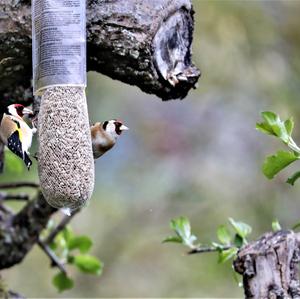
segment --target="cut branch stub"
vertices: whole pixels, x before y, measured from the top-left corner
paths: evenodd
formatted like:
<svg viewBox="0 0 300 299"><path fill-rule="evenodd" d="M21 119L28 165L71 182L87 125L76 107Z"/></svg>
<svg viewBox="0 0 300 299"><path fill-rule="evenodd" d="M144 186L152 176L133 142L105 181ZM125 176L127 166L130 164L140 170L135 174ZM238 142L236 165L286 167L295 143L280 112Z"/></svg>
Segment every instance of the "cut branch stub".
<svg viewBox="0 0 300 299"><path fill-rule="evenodd" d="M194 23L192 6L190 0L146 0L140 1L131 0L127 1L105 1L92 4L88 12L88 70L100 70L104 74L132 85L136 85L146 92L155 94L164 100L180 98L184 98L190 89L194 87L200 75L200 71L191 63L191 46Z"/></svg>
<svg viewBox="0 0 300 299"><path fill-rule="evenodd" d="M300 292L298 266L300 254L299 245L299 236L291 231L280 231L273 233L266 233L258 240L244 247L238 252L238 256L234 263L235 271L241 274L243 278L244 289L246 298L255 298L259 299L276 298L300 298Z"/></svg>
<svg viewBox="0 0 300 299"><path fill-rule="evenodd" d="M176 90L186 90L186 94L191 87L195 87L201 72L191 63L191 51L190 49L192 40L193 28L193 22L192 13L184 7L177 11L166 20L162 24L155 35L153 42L154 58L155 65L163 79L169 82ZM180 96L183 97L184 93Z"/></svg>

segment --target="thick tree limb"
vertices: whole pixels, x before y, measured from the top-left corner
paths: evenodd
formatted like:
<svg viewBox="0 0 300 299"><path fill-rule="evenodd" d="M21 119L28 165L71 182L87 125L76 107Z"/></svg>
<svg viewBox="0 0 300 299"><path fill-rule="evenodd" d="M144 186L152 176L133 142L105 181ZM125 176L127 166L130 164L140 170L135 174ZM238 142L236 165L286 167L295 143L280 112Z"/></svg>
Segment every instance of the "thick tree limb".
<svg viewBox="0 0 300 299"><path fill-rule="evenodd" d="M193 11L190 0L105 0L99 1L89 0L87 9L88 69L102 73L110 77L141 88L144 92L155 94L165 100L185 97L190 89L194 87L200 75L199 70L191 63L191 48L193 29ZM32 100L30 80L32 76L31 63L31 25L30 2L25 0L20 1L0 0L0 97L5 100L5 104L18 101L29 104Z"/></svg>
<svg viewBox="0 0 300 299"><path fill-rule="evenodd" d="M279 231L274 233L267 233L258 240L244 247L239 251L238 256L234 263L235 270L243 276L244 289L246 298L300 298L300 290L298 266L300 259L300 235L290 231Z"/></svg>
<svg viewBox="0 0 300 299"><path fill-rule="evenodd" d="M35 199L28 204L16 215L0 209L0 269L8 268L22 261L25 256L31 249L34 244L38 242L39 235L46 226L52 214L58 210L48 205L41 193L39 192L36 199Z"/></svg>

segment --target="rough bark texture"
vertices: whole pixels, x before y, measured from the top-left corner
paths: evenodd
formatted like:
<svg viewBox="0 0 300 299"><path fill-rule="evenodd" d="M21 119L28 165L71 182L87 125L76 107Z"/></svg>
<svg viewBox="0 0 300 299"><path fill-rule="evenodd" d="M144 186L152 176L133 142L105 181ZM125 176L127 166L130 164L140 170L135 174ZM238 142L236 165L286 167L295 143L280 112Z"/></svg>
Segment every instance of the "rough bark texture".
<svg viewBox="0 0 300 299"><path fill-rule="evenodd" d="M46 226L50 217L57 210L47 204L41 192L39 192L36 198L25 206L18 214L14 214L6 208L0 203L0 270L13 266L16 264L21 262L37 241L40 233Z"/></svg>
<svg viewBox="0 0 300 299"><path fill-rule="evenodd" d="M137 86L147 93L155 94L165 100L169 99L184 98L190 89L194 87L200 75L199 70L191 63L191 48L193 29L193 11L190 0L105 0L99 1L89 0L87 11L88 69L102 73L112 78ZM31 59L31 26L30 1L25 0L21 1L0 0L0 97L3 103L17 102L28 103L32 101L31 85L30 81L32 76Z"/></svg>
<svg viewBox="0 0 300 299"><path fill-rule="evenodd" d="M255 298L259 299L276 298L300 298L300 291L298 267L300 259L300 235L290 231L279 231L275 233L266 233L258 240L244 247L239 251L238 256L234 263L235 270L243 276L244 289L246 298Z"/></svg>

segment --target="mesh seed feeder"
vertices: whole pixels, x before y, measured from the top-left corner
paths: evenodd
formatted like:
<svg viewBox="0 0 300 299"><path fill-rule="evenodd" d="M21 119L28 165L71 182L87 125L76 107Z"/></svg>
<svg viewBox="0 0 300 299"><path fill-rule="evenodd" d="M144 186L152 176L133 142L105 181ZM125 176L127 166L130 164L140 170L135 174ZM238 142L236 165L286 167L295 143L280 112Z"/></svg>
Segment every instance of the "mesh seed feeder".
<svg viewBox="0 0 300 299"><path fill-rule="evenodd" d="M85 92L86 82L86 5L85 0L74 0L70 1L56 0L33 0L32 8L33 32L33 78L34 94L41 97L41 103L38 124L39 149L38 154L38 165L41 188L44 196L49 204L57 208L64 208L70 210L75 210L85 205L91 196L94 185L94 165L89 122Z"/></svg>

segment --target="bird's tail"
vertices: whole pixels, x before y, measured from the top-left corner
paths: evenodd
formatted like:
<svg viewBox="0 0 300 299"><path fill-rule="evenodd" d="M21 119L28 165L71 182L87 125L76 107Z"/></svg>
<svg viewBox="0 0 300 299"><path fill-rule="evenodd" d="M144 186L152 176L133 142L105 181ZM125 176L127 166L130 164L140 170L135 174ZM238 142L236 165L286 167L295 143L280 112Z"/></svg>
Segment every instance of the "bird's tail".
<svg viewBox="0 0 300 299"><path fill-rule="evenodd" d="M31 164L32 166L32 161L31 160L26 152L24 152L24 156L23 159L25 164L29 171Z"/></svg>

